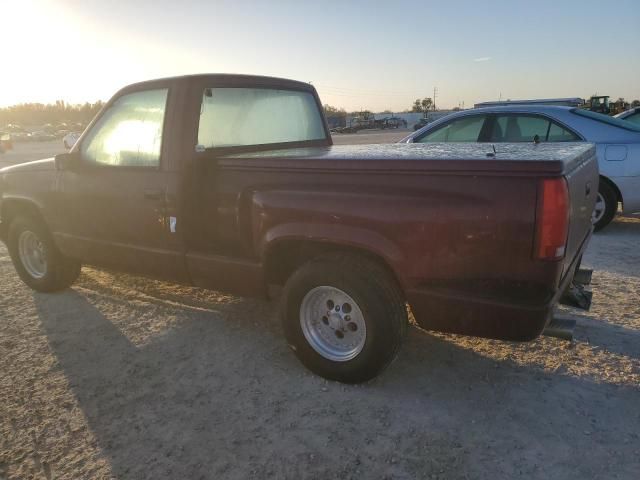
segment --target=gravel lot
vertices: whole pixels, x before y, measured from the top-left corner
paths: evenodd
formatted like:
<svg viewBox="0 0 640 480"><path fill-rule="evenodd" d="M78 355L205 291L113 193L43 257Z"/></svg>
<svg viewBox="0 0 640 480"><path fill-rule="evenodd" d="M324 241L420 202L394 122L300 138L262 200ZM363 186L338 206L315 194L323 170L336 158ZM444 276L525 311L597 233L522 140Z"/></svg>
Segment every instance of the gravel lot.
<svg viewBox="0 0 640 480"><path fill-rule="evenodd" d="M430 333L413 327L397 361L380 378L363 386L345 386L310 375L297 361L284 342L275 304L85 268L78 283L68 292L53 295L35 294L19 281L3 245L0 254L0 479L217 479L221 478L510 479L517 477L544 479L637 478L640 467L640 220L618 219L604 232L594 237L585 262L595 269L593 311L581 317L573 344L548 337L521 344ZM20 146L10 154L25 159L31 155Z"/></svg>
<svg viewBox="0 0 640 480"><path fill-rule="evenodd" d="M361 144L396 143L414 131L411 129L395 129L393 130L364 130L358 133L350 134L333 134L332 137L335 145Z"/></svg>
<svg viewBox="0 0 640 480"><path fill-rule="evenodd" d="M20 163L51 157L55 155L66 151L61 140L55 140L55 141L23 143L18 143L14 144L14 149L0 155L0 168Z"/></svg>

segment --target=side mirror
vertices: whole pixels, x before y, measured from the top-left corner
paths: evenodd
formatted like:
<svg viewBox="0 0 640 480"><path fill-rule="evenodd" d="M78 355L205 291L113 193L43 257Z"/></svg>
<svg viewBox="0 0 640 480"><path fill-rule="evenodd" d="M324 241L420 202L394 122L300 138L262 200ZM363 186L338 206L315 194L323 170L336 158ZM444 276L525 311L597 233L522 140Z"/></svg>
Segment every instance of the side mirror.
<svg viewBox="0 0 640 480"><path fill-rule="evenodd" d="M64 170L71 171L78 170L81 163L81 160L79 152L69 152L65 153L62 153L55 156L55 165L57 170L66 171Z"/></svg>

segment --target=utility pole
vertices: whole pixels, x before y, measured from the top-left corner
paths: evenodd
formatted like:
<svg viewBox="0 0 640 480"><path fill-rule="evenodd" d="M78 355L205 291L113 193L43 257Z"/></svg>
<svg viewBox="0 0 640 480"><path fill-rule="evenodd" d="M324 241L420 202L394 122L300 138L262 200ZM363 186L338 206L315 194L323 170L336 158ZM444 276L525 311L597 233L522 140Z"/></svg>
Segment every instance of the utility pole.
<svg viewBox="0 0 640 480"><path fill-rule="evenodd" d="M437 91L437 87L434 86L433 93L433 109L435 112L436 108L436 101Z"/></svg>

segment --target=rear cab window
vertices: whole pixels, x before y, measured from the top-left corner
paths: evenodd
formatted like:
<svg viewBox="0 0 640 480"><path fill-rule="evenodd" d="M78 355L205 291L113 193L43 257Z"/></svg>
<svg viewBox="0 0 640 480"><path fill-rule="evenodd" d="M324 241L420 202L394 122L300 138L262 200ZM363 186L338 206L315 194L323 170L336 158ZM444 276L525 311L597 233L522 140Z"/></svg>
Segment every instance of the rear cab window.
<svg viewBox="0 0 640 480"><path fill-rule="evenodd" d="M196 150L201 151L220 148L300 145L311 144L326 140L327 136L318 103L312 92L272 88L248 88L215 87L203 89Z"/></svg>

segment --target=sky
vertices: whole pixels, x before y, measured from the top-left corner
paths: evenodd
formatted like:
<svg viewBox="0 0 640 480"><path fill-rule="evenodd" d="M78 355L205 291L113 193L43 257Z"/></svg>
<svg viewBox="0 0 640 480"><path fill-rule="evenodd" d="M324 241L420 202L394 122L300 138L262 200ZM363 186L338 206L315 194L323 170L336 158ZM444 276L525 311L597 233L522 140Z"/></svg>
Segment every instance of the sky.
<svg viewBox="0 0 640 480"><path fill-rule="evenodd" d="M53 102L59 99L74 103L108 99L118 89L133 82L167 76L207 72L270 75L310 82L316 87L323 102L351 111L361 109L403 111L417 98L432 97L437 87L437 108L468 107L476 102L503 99L563 97L588 97L595 93L640 100L640 0L538 0L534 2L517 0L396 0L392 1L330 0L170 0L0 0L0 107L23 102Z"/></svg>

